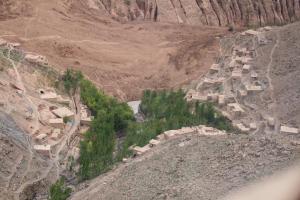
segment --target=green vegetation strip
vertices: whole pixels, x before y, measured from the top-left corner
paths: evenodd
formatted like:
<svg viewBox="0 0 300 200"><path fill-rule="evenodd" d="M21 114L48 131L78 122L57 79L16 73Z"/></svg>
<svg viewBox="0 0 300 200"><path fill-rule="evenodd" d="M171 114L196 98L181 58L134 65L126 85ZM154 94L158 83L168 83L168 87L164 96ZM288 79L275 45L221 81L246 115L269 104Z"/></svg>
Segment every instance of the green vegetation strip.
<svg viewBox="0 0 300 200"><path fill-rule="evenodd" d="M127 104L119 102L114 98L106 95L95 87L89 80L84 79L81 73L71 70L67 70L63 77L64 88L72 95L80 88L81 101L88 106L94 117L90 129L85 133L84 138L80 145L80 157L79 161L80 165L79 175L82 180L90 179L108 170L114 162L118 161L131 154L129 147L133 145L143 146L158 135L167 130L176 129L186 126L193 126L202 124L211 126L223 130L231 130L232 128L228 120L219 113L215 109L211 103L188 103L184 98L185 94L182 90L174 91L145 91L140 106L140 110L145 117L145 122L136 122L133 113ZM123 133L125 136L121 149L116 150L115 145L116 133Z"/></svg>
<svg viewBox="0 0 300 200"><path fill-rule="evenodd" d="M169 130L175 130L184 127L194 126L202 124L203 125L208 125L223 130L230 131L232 128L230 122L218 112L215 109L211 103L188 103L184 98L185 94L182 90L174 91L150 91L148 90L144 92L140 107L140 111L145 115L145 122L140 123L134 122L129 123L126 133L126 137L120 158L131 153L128 149L131 145L145 146L152 139L163 132Z"/></svg>

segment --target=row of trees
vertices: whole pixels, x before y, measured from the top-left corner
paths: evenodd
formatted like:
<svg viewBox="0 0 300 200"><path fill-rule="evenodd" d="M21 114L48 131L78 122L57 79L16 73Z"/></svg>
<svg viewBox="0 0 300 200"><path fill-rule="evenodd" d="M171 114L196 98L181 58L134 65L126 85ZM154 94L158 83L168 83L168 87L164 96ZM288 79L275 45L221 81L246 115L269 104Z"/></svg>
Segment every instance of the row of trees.
<svg viewBox="0 0 300 200"><path fill-rule="evenodd" d="M80 155L79 162L80 166L79 175L82 180L93 178L105 171L113 164L114 159L113 154L115 147L116 132L122 131L127 128L128 123L134 119L133 112L126 103L122 103L98 90L93 83L86 79L85 80L79 71L67 70L62 78L65 88L69 94L74 94L78 87L80 90L81 101L90 109L94 117L89 130L85 133L83 141L80 144Z"/></svg>
<svg viewBox="0 0 300 200"><path fill-rule="evenodd" d="M211 103L188 103L184 98L185 94L182 90L174 91L152 91L146 90L143 95L140 109L146 118L144 123L131 122L126 131L127 133L121 157L129 154L131 152L127 149L134 144L141 146L143 146L159 134L167 130L178 129L182 127L200 125L200 124L212 126L222 130L231 130L232 127L229 121L217 111Z"/></svg>

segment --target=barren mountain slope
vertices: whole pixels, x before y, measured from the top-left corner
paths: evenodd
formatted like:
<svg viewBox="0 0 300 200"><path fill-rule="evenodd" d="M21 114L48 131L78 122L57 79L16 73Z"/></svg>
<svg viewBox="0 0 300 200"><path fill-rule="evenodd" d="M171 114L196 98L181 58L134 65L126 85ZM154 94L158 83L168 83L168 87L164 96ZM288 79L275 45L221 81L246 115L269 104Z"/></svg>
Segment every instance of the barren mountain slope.
<svg viewBox="0 0 300 200"><path fill-rule="evenodd" d="M113 94L121 99L136 99L145 88L167 88L179 86L203 74L218 54L219 49L217 36L222 35L228 31L223 28L180 26L173 24L138 23L130 24L121 24L111 19L107 12L88 1L70 0L40 1L42 0L24 1L10 0L12 7L6 19L0 20L0 37L12 41L21 42L21 48L47 56L51 65L62 70L71 67L81 70L100 87L106 91ZM19 8L25 11L19 14ZM5 9L3 4L0 4L1 8ZM23 13L29 13L25 17ZM15 12L14 6L18 7Z"/></svg>

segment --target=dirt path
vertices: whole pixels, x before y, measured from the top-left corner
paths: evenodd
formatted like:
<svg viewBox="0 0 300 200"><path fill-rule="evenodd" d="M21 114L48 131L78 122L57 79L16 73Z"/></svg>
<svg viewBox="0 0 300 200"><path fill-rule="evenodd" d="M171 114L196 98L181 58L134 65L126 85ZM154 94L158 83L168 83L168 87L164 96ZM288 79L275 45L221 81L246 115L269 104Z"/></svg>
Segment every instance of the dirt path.
<svg viewBox="0 0 300 200"><path fill-rule="evenodd" d="M272 78L270 76L271 70L273 63L273 56L275 51L279 44L279 39L278 32L276 32L276 42L271 51L270 56L270 60L268 65L267 66L267 72L266 76L268 80L270 91L271 94L270 95L271 99L274 101L273 95L274 89L272 82Z"/></svg>

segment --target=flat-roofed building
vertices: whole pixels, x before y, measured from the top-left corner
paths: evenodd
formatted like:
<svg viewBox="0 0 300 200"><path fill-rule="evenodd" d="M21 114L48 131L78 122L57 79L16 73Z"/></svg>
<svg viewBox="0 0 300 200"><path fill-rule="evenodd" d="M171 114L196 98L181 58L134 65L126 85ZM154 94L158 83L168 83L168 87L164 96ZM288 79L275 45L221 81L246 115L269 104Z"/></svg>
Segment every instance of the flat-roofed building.
<svg viewBox="0 0 300 200"><path fill-rule="evenodd" d="M250 130L250 128L246 127L244 124L240 123L236 124L235 123L235 127L237 127L240 131L245 132L249 132Z"/></svg>
<svg viewBox="0 0 300 200"><path fill-rule="evenodd" d="M8 43L9 46L16 47L20 47L21 45L21 44L16 42L14 43Z"/></svg>
<svg viewBox="0 0 300 200"><path fill-rule="evenodd" d="M145 153L151 149L149 148L151 148L149 144L148 144L143 147L141 147L137 146L133 147L133 153L136 155L141 155Z"/></svg>
<svg viewBox="0 0 300 200"><path fill-rule="evenodd" d="M242 98L243 97L247 96L247 94L248 94L246 90L241 89L237 91L238 97Z"/></svg>
<svg viewBox="0 0 300 200"><path fill-rule="evenodd" d="M61 95L57 95L56 103L57 102L63 104L70 105L71 101L70 99L62 97Z"/></svg>
<svg viewBox="0 0 300 200"><path fill-rule="evenodd" d="M151 139L149 143L151 148L152 147L159 145L158 144L162 141L158 140L152 139L152 141Z"/></svg>
<svg viewBox="0 0 300 200"><path fill-rule="evenodd" d="M48 62L45 56L35 54L31 53L27 53L29 54L25 55L25 60L29 61L27 62L42 64L48 64Z"/></svg>
<svg viewBox="0 0 300 200"><path fill-rule="evenodd" d="M251 30L247 30L243 32L247 35L253 36L256 36L260 34L260 32L250 29Z"/></svg>
<svg viewBox="0 0 300 200"><path fill-rule="evenodd" d="M177 130L169 130L164 132L165 139L171 139L176 137L177 135Z"/></svg>
<svg viewBox="0 0 300 200"><path fill-rule="evenodd" d="M90 126L93 119L93 117L84 117L86 118L81 118L80 120L80 124L83 125Z"/></svg>
<svg viewBox="0 0 300 200"><path fill-rule="evenodd" d="M40 95L40 97L41 99L46 100L57 100L58 96L56 93L52 92L46 92Z"/></svg>
<svg viewBox="0 0 300 200"><path fill-rule="evenodd" d="M49 125L53 127L63 129L64 127L64 123L62 118L57 118L53 119L49 119Z"/></svg>
<svg viewBox="0 0 300 200"><path fill-rule="evenodd" d="M256 80L258 78L258 74L253 70L252 72L251 70L250 76L252 80Z"/></svg>
<svg viewBox="0 0 300 200"><path fill-rule="evenodd" d="M68 117L72 117L74 116L74 112L73 112L69 109L66 107L63 107L53 110L52 111L55 115L61 118Z"/></svg>
<svg viewBox="0 0 300 200"><path fill-rule="evenodd" d="M256 123L252 122L253 123L249 123L251 124L249 125L251 130L253 130L257 129L257 127Z"/></svg>
<svg viewBox="0 0 300 200"><path fill-rule="evenodd" d="M235 60L237 59L232 59L229 64L229 68L232 69L239 67L241 65Z"/></svg>
<svg viewBox="0 0 300 200"><path fill-rule="evenodd" d="M245 64L247 65L243 65L242 72L244 73L248 73L250 71L251 67L251 65Z"/></svg>
<svg viewBox="0 0 300 200"><path fill-rule="evenodd" d="M218 99L218 95L220 94L216 93L208 93L207 96L207 100L209 101L216 102Z"/></svg>
<svg viewBox="0 0 300 200"><path fill-rule="evenodd" d="M232 75L231 75L233 79L241 79L242 75L242 71L240 70L234 70L233 72L232 70Z"/></svg>
<svg viewBox="0 0 300 200"><path fill-rule="evenodd" d="M36 139L40 142L42 142L46 140L47 136L47 134L43 133L38 135L37 134Z"/></svg>
<svg viewBox="0 0 300 200"><path fill-rule="evenodd" d="M262 86L258 85L246 85L246 90L249 92L256 92L263 91L263 90Z"/></svg>
<svg viewBox="0 0 300 200"><path fill-rule="evenodd" d="M193 101L191 100L200 101L207 101L207 96L203 95L199 92L196 92L195 90L191 90L187 93L186 97L187 101Z"/></svg>
<svg viewBox="0 0 300 200"><path fill-rule="evenodd" d="M35 151L42 154L46 156L50 156L51 150L51 146L49 145L34 145L34 147L33 147Z"/></svg>
<svg viewBox="0 0 300 200"><path fill-rule="evenodd" d="M229 103L231 104L227 104L229 112L233 113L235 117L238 116L239 116L243 113L245 112L241 107L239 104L235 103Z"/></svg>
<svg viewBox="0 0 300 200"><path fill-rule="evenodd" d="M225 104L225 95L219 95L218 98L218 104L221 106Z"/></svg>
<svg viewBox="0 0 300 200"><path fill-rule="evenodd" d="M299 132L299 130L300 129L291 127L285 126L284 125L280 127L280 131L281 133L285 133L298 134Z"/></svg>
<svg viewBox="0 0 300 200"><path fill-rule="evenodd" d="M220 65L218 64L213 64L210 69L211 74L212 73L216 73L220 71Z"/></svg>
<svg viewBox="0 0 300 200"><path fill-rule="evenodd" d="M275 125L275 119L272 117L268 117L267 120L268 125L272 127L276 126Z"/></svg>

